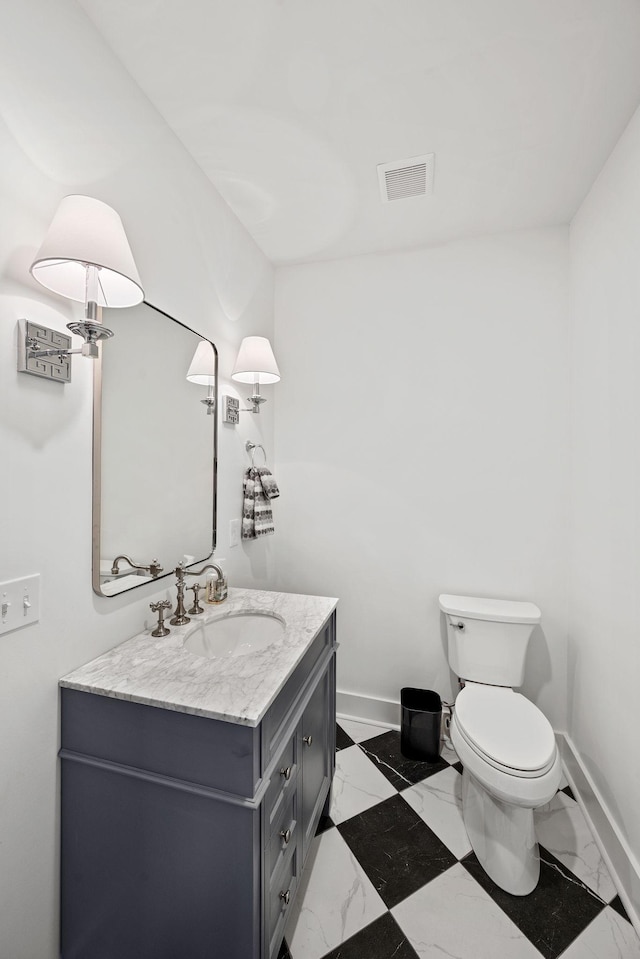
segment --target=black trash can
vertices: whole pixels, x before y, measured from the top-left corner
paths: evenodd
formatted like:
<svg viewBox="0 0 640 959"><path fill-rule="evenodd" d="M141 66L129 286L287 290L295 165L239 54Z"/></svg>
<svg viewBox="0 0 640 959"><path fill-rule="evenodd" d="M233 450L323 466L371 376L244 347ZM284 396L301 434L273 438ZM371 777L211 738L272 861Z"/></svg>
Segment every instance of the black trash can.
<svg viewBox="0 0 640 959"><path fill-rule="evenodd" d="M441 723L442 719L442 700L436 691L406 687L401 689L401 752L406 758L434 763L438 761L440 756Z"/></svg>

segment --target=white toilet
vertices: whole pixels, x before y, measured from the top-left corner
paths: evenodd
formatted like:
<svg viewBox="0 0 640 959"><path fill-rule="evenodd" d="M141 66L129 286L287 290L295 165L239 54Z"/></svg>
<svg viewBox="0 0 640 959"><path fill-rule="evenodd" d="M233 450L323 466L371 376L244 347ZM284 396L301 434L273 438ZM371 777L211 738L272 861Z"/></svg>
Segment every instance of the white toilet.
<svg viewBox="0 0 640 959"><path fill-rule="evenodd" d="M550 801L557 791L561 777L561 766L552 726L537 707L514 689L522 684L526 652L531 633L542 616L538 607L531 603L442 595L438 599L447 621L449 665L465 685L456 698L451 721L451 739L463 766L463 818L472 847L481 865L496 884L513 895L527 895L537 886L540 869L538 848L534 832L533 809Z"/></svg>

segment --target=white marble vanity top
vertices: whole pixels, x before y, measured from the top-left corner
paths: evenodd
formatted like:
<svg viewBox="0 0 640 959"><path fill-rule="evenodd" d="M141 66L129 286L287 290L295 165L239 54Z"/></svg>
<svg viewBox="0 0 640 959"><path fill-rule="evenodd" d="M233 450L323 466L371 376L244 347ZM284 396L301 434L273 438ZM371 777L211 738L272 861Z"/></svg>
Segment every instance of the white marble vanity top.
<svg viewBox="0 0 640 959"><path fill-rule="evenodd" d="M335 598L235 588L230 588L228 599L220 605L205 605L205 613L192 617L190 623L182 627L170 626L170 635L160 638L151 637L151 627L62 678L59 685L77 690L251 726L257 726L280 690L337 605ZM210 659L190 653L183 646L186 635L197 624L227 613L252 610L275 613L285 621L284 639L248 656Z"/></svg>

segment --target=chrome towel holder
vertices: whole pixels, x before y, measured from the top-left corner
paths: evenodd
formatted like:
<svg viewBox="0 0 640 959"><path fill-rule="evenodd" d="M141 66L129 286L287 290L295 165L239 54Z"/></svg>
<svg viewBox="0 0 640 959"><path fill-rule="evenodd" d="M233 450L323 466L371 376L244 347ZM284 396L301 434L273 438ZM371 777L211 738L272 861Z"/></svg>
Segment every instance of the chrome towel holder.
<svg viewBox="0 0 640 959"><path fill-rule="evenodd" d="M255 467L255 463L254 459L256 450L261 450L263 454L264 460L263 466L266 466L267 462L267 458L265 449L262 444L256 444L249 440L247 440L245 446L246 451L251 455L251 461L252 467Z"/></svg>

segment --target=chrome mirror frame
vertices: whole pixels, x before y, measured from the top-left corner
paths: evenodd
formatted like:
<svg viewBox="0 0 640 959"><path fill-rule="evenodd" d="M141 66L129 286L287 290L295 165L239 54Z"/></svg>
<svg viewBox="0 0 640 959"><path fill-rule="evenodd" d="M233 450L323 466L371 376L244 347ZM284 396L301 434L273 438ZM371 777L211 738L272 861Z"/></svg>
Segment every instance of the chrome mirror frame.
<svg viewBox="0 0 640 959"><path fill-rule="evenodd" d="M131 585L125 590L111 594L106 594L102 591L101 572L102 472L103 468L102 455L103 428L102 417L103 393L103 361L101 348L99 357L94 361L93 378L93 430L92 453L92 583L93 591L102 598L114 598L149 584L150 580L142 577L140 583ZM210 341L214 352L216 380L214 390L216 414L211 417L205 417L208 422L212 422L213 456L212 511L212 543L210 552L204 556L196 556L192 563L202 563L213 555L216 545L217 505L218 397L218 354L215 344ZM145 300L139 305L152 309L161 316L181 327L198 339L207 339L189 326ZM174 570L173 566L152 578L154 582L172 575ZM202 415L203 411L194 389L194 415ZM155 562L149 557L135 557L136 562Z"/></svg>

